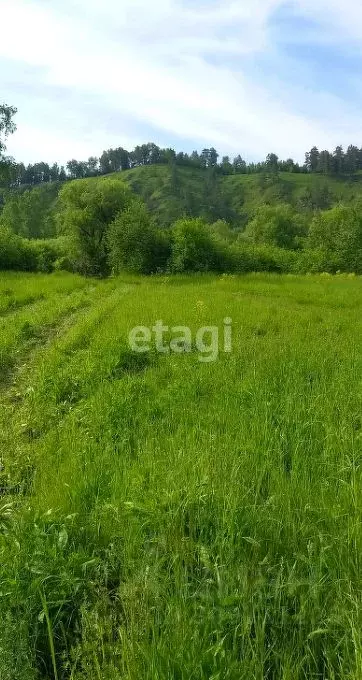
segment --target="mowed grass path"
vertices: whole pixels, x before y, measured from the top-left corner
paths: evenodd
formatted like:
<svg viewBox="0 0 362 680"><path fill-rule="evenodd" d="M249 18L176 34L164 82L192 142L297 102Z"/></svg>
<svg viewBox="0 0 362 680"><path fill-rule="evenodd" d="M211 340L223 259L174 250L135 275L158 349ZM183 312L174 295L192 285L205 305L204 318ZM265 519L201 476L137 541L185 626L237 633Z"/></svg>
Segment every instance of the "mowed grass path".
<svg viewBox="0 0 362 680"><path fill-rule="evenodd" d="M126 277L99 282L66 275L2 275L0 281L0 436L1 456L0 541L0 676L2 680L72 679L77 680L238 680L361 679L362 673L361 555L362 373L362 283L360 278L271 276ZM136 325L152 326L159 318L169 326L188 325L194 333L200 326L217 325L222 333L224 317L233 319L233 351L212 363L199 363L198 352L164 355L154 352L135 359L127 344L128 332Z"/></svg>

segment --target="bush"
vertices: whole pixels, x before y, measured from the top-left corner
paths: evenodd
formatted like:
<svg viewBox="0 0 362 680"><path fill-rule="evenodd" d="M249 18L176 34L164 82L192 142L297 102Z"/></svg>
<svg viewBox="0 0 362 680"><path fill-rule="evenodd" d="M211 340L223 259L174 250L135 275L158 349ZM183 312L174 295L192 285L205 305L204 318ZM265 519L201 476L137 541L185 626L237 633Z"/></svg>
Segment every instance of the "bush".
<svg viewBox="0 0 362 680"><path fill-rule="evenodd" d="M53 271L55 267L55 262L64 255L64 247L61 239L49 239L47 240L33 240L26 242L26 246L34 259L35 265L35 269L40 272L49 273Z"/></svg>
<svg viewBox="0 0 362 680"><path fill-rule="evenodd" d="M0 270L38 271L43 272L50 272L54 270L56 261L66 256L67 248L67 243L63 238L43 240L30 240L21 238L5 227L0 227Z"/></svg>
<svg viewBox="0 0 362 680"><path fill-rule="evenodd" d="M261 243L282 248L291 249L297 248L298 244L298 238L302 237L306 232L306 224L302 216L297 214L289 204L280 204L275 206L265 205L259 207L256 211L254 217L247 226L244 235L254 243L259 244Z"/></svg>
<svg viewBox="0 0 362 680"><path fill-rule="evenodd" d="M166 269L168 259L170 255L170 243L166 232L161 232L157 230L145 206L141 201L135 200L127 209L119 214L110 226L107 240L109 252L109 266L116 274L123 270L146 274L152 273Z"/></svg>
<svg viewBox="0 0 362 680"><path fill-rule="evenodd" d="M173 225L171 233L171 241L172 249L169 267L172 272L201 271L226 271L229 266L229 262L228 249L215 239L209 227L201 218L189 219L184 218L178 221Z"/></svg>
<svg viewBox="0 0 362 680"><path fill-rule="evenodd" d="M230 247L231 263L232 271L239 273L258 272L268 272L285 273L291 271L298 259L298 253L296 252L268 245L259 245L249 244L241 240Z"/></svg>
<svg viewBox="0 0 362 680"><path fill-rule="evenodd" d="M10 270L35 271L37 267L37 263L35 255L29 246L29 242L16 235L6 227L0 225L0 270Z"/></svg>
<svg viewBox="0 0 362 680"><path fill-rule="evenodd" d="M212 234L217 241L224 243L232 243L236 240L238 236L238 232L232 229L228 223L224 220L220 219L210 225L210 229Z"/></svg>
<svg viewBox="0 0 362 680"><path fill-rule="evenodd" d="M86 275L97 276L103 276L109 274L109 261L107 247L107 235L109 226L120 212L127 209L133 199L130 188L119 180L103 179L98 180L90 179L68 182L62 189L59 195L60 214L58 219L61 232L68 235L71 239L72 247L70 255L76 264L77 271Z"/></svg>
<svg viewBox="0 0 362 680"><path fill-rule="evenodd" d="M316 249L324 253L326 259L338 262L337 268L349 272L362 273L362 212L359 206L348 206L338 205L331 209L323 212L314 217L309 230L309 244L312 249Z"/></svg>
<svg viewBox="0 0 362 680"><path fill-rule="evenodd" d="M293 272L298 274L313 273L323 273L321 272L335 273L342 269L341 262L336 254L332 252L327 253L327 252L320 249L311 250L310 248L298 253L298 257L293 267Z"/></svg>

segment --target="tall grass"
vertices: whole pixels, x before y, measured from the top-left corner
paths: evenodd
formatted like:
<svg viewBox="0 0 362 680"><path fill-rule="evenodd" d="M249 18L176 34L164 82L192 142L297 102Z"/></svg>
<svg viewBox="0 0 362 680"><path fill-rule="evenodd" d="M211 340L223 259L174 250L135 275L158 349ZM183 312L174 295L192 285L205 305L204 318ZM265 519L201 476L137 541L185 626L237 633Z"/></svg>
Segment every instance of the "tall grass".
<svg viewBox="0 0 362 680"><path fill-rule="evenodd" d="M58 333L29 353L25 367L2 392L3 489L19 488L21 494L4 496L0 516L0 610L3 620L0 642L0 676L5 680L52 678L81 680L258 679L358 679L362 676L361 601L361 457L362 451L360 278L277 276L267 275L124 278L80 288L90 307L78 309L61 322L53 294L60 276L41 279L46 311L53 303ZM233 351L208 364L199 363L197 353L164 356L152 351L143 362L133 362L127 343L128 330L139 324L150 326L159 318L169 325L189 325L193 332L202 325L222 325L226 316L233 318ZM16 327L27 306L7 312L6 321ZM66 276L64 286L73 281L76 297L79 278ZM4 276L0 286L11 288L13 278Z"/></svg>

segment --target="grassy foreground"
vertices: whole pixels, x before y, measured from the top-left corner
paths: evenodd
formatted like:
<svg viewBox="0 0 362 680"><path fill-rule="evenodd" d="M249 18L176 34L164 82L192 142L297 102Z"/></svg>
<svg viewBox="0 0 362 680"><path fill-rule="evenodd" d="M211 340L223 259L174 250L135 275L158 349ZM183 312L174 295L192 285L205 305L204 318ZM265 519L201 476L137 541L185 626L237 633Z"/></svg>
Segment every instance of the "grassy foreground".
<svg viewBox="0 0 362 680"><path fill-rule="evenodd" d="M361 279L344 277L255 276L122 278L97 283L70 275L4 275L0 276L0 618L0 680L238 680L361 679L362 671L361 555L362 445L362 294ZM233 351L212 363L199 363L197 353L132 355L126 339L132 326L151 326L160 318L168 325L189 325L194 334L200 326L215 325L222 329L225 316L233 319Z"/></svg>

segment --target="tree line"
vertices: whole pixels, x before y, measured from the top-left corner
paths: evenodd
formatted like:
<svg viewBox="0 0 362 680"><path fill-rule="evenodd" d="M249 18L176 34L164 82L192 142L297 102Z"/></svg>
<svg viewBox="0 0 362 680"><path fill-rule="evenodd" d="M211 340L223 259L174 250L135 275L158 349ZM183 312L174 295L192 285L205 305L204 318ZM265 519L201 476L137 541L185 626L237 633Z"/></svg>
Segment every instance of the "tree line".
<svg viewBox="0 0 362 680"><path fill-rule="evenodd" d="M189 154L185 152L177 152L171 148L162 148L153 143L137 145L132 152L121 147L105 150L100 157L92 156L85 161L70 159L65 167L55 163L51 165L44 162L29 164L17 163L11 158L7 158L7 175L3 186L15 187L24 186L34 186L44 183L61 182L71 179L80 179L105 175L143 166L162 165L179 166L202 169L213 169L222 175L243 174L254 174L266 172L313 173L324 175L352 175L362 169L362 149L351 144L345 152L342 146L338 146L333 153L326 150L319 151L316 146L305 154L305 163L301 165L292 159L282 160L274 153L270 153L263 162L247 163L240 154L232 159L228 156L220 156L215 148L205 148L200 153L196 150Z"/></svg>
<svg viewBox="0 0 362 680"><path fill-rule="evenodd" d="M136 146L134 150L129 151L121 147L104 150L100 157L92 156L85 161L74 159L69 160L65 167L56 162L52 164L41 162L26 165L22 162L18 163L12 158L4 155L6 137L17 129L13 119L17 111L15 107L2 104L0 108L0 186L6 187L33 186L45 183L62 182L68 179L79 179L108 174L147 165L168 164L172 166L183 166L203 169L212 168L224 175L262 173L266 171L298 173L318 173L324 175L350 175L362 170L362 149L354 145L349 145L346 152L340 144L334 151L320 150L315 146L305 154L305 161L302 165L290 158L282 160L274 153L269 153L264 161L256 163L249 163L239 154L232 159L227 155L221 157L214 147L202 149L201 153L195 150L191 153L177 152L172 148L162 148L152 142Z"/></svg>

